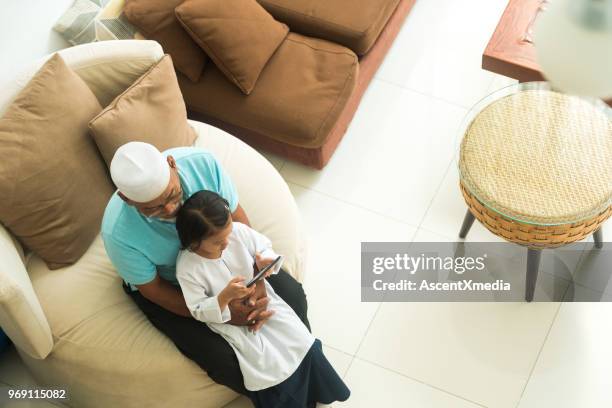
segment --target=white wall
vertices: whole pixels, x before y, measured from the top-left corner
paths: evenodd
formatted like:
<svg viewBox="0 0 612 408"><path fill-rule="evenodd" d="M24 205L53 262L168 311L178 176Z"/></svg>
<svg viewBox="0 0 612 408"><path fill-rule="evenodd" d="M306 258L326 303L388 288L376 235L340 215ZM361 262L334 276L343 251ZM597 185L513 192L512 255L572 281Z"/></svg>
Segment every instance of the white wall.
<svg viewBox="0 0 612 408"><path fill-rule="evenodd" d="M10 78L23 67L45 55L70 45L59 35L52 28L56 21L70 6L74 0L0 0L0 79Z"/></svg>

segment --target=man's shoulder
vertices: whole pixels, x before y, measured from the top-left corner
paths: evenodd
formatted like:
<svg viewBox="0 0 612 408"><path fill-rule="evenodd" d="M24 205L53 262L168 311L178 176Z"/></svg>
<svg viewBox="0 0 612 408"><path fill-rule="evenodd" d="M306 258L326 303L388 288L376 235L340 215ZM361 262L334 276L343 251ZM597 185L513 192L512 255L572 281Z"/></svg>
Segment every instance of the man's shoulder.
<svg viewBox="0 0 612 408"><path fill-rule="evenodd" d="M162 154L166 156L172 155L176 162L180 164L185 163L193 162L202 163L202 161L216 163L216 159L212 152L198 147L189 146L187 147L178 147L165 150Z"/></svg>
<svg viewBox="0 0 612 408"><path fill-rule="evenodd" d="M104 240L112 239L117 242L122 241L122 237L127 232L133 229L133 221L130 216L130 208L115 192L112 196L107 205L102 219L101 232Z"/></svg>
<svg viewBox="0 0 612 408"><path fill-rule="evenodd" d="M111 235L117 223L118 218L120 218L123 211L123 202L115 191L111 197L105 209L103 216L101 228L103 235Z"/></svg>
<svg viewBox="0 0 612 408"><path fill-rule="evenodd" d="M212 153L204 149L192 147L181 147L164 151L164 154L173 156L177 164L181 181L188 196L202 189L212 190L221 194L221 166L220 164ZM224 198L230 199L228 196Z"/></svg>

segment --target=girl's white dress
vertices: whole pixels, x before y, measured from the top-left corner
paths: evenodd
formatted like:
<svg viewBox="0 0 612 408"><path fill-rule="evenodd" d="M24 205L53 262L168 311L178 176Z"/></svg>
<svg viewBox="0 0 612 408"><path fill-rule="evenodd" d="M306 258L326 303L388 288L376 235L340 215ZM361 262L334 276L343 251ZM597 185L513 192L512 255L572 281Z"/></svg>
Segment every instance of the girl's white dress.
<svg viewBox="0 0 612 408"><path fill-rule="evenodd" d="M252 278L255 252L260 252L265 258L276 258L277 254L272 249L270 240L244 224L234 222L228 245L219 259L209 259L185 250L180 252L177 260L176 275L184 295L187 306L194 318L205 323L215 332L224 337L235 351L244 378L246 390L257 391L274 386L286 380L298 367L304 357L315 341L314 337L293 311L274 291L266 280L265 284L269 301L268 310L274 310L275 314L255 333L249 332L246 326L237 326L225 323L232 318L228 307L220 311L217 296L234 276L244 276L245 282Z"/></svg>

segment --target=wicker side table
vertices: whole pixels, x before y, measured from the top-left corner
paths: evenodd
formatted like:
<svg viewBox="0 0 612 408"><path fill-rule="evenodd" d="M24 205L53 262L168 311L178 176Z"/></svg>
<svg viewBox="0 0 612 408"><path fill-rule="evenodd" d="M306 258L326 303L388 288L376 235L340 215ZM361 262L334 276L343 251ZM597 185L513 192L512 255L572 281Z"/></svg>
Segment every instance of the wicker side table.
<svg viewBox="0 0 612 408"><path fill-rule="evenodd" d="M506 240L528 247L528 252L525 299L530 302L533 298L542 249L558 247L581 240L593 233L597 248L602 246L601 226L612 214L612 121L609 108L602 102L583 99L554 92L545 83L530 83L511 86L495 93L475 107L477 113L464 132L459 155L460 188L469 207L460 233L460 238L465 238L474 220L478 219L490 231Z"/></svg>

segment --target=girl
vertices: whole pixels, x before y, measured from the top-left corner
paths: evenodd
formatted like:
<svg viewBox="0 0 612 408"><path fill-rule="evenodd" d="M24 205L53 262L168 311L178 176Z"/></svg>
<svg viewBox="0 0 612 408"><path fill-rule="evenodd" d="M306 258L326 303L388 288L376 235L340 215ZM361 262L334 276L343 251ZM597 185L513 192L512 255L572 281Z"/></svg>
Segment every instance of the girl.
<svg viewBox="0 0 612 408"><path fill-rule="evenodd" d="M243 224L232 221L228 202L212 191L198 191L186 201L177 214L176 225L182 248L177 260L176 272L187 306L194 318L203 322L227 341L235 351L250 398L257 408L309 408L318 403L328 404L334 401L345 401L351 393L323 354L320 340L315 339L293 311L274 291L270 284L263 279L269 300L269 309L275 312L258 331L250 331L248 326L237 326L225 323L231 319L228 303L235 299L245 298L253 293L255 286L245 288L244 280L252 278L254 259L258 268L263 268L277 257L271 246L270 240ZM277 272L279 268L270 268Z"/></svg>

